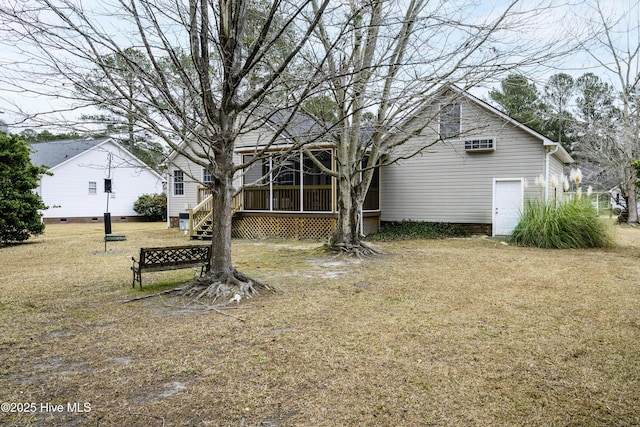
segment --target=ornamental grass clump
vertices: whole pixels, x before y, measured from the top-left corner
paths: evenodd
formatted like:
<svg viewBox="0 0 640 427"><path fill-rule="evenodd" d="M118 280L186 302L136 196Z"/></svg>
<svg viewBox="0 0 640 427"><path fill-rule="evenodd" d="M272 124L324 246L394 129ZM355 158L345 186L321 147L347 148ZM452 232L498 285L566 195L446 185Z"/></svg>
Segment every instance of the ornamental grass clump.
<svg viewBox="0 0 640 427"><path fill-rule="evenodd" d="M581 188L577 187L581 174L572 171L571 179L576 191L567 201L557 202L556 198L546 203L537 199L527 200L525 208L519 222L511 236L512 242L518 245L545 248L556 248L560 249L602 247L611 246L613 239L606 223L599 218L597 210L590 202L590 189L585 197L582 193Z"/></svg>

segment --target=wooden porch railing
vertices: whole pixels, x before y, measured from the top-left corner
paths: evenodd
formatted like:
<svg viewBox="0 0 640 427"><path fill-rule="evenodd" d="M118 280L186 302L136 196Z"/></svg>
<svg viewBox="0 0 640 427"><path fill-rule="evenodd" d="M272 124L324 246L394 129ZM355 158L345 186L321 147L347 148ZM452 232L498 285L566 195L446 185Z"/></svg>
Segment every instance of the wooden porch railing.
<svg viewBox="0 0 640 427"><path fill-rule="evenodd" d="M206 227L208 223L213 221L213 195L209 192L207 188L198 188L198 198L203 197L203 199L194 207L189 210L189 235L192 237L197 235L197 231ZM232 201L232 216L242 208L241 189L234 194Z"/></svg>
<svg viewBox="0 0 640 427"><path fill-rule="evenodd" d="M315 186L305 185L303 189L303 211L332 211L333 208L332 203L332 190L331 186Z"/></svg>
<svg viewBox="0 0 640 427"><path fill-rule="evenodd" d="M211 191L209 187L207 187L199 186L197 190L197 203L199 204L211 195Z"/></svg>
<svg viewBox="0 0 640 427"><path fill-rule="evenodd" d="M301 211L301 194L299 186L272 186L272 203L270 207L270 188L267 186L259 187L246 187L244 190L244 210L251 210L296 211ZM309 185L304 185L302 192L302 210L306 212L313 212L315 211L328 212L332 211L332 205L331 186Z"/></svg>

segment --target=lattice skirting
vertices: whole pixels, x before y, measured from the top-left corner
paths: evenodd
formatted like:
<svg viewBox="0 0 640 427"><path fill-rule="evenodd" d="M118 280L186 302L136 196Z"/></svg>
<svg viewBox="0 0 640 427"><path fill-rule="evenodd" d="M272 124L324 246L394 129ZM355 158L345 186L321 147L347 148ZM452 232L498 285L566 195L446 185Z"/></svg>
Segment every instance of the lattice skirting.
<svg viewBox="0 0 640 427"><path fill-rule="evenodd" d="M264 238L307 239L326 239L335 231L336 223L336 219L332 217L304 217L282 216L244 216L233 219L232 230L232 236L236 238L245 238L249 239ZM363 229L366 235L379 232L379 216L364 217Z"/></svg>
<svg viewBox="0 0 640 427"><path fill-rule="evenodd" d="M289 239L325 239L335 231L336 219L329 217L289 217L267 216L243 216L242 218L234 218L232 228L232 236L238 238L246 238L250 239L261 238L271 238L275 237Z"/></svg>

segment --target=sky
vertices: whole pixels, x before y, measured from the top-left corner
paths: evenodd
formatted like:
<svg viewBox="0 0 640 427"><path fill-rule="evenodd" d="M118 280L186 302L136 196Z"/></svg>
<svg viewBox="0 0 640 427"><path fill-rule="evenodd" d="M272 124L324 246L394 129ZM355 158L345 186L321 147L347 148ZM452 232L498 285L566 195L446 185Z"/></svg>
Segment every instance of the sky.
<svg viewBox="0 0 640 427"><path fill-rule="evenodd" d="M75 106L73 101L63 96L64 86L57 85L53 90L47 89L51 96L38 95L34 92L17 90L12 81L20 74L14 69L16 62L34 62L27 57L33 50L21 40L11 40L0 31L0 119L9 124L12 132L18 132L25 127L32 127L38 130L46 129L56 131L53 125L48 124L43 128L36 128L38 121L30 120L23 122L24 116L18 113L18 109L30 115L42 114L46 121L57 123L75 120L80 114L80 110L72 110ZM567 0L569 3L552 0L539 0L548 6L533 18L528 20L520 37L533 37L537 43L559 37L568 43L590 26L589 21L594 19L593 9L577 0ZM594 72L610 83L619 86L614 76L607 72L602 63L584 51L575 50L574 53L552 63L545 63L530 69L521 70L541 87L549 76L558 72L566 72L576 78L586 72ZM625 32L615 33L616 41L622 47L639 45L638 27L640 20L637 1L625 0L601 0L599 3L606 17L613 20L622 19L620 28L634 28L634 32ZM478 2L479 6L475 12L481 20L483 15L488 18L504 8L509 0L487 0ZM598 46L593 44L587 47L591 53L605 63L608 55ZM474 89L472 94L486 99L486 95L492 84L496 86L500 82L496 81L487 85ZM87 11L101 4L102 0L83 0L82 5ZM102 18L101 26L116 28L119 17L113 16L113 20ZM524 8L531 7L533 0L523 0L518 7ZM53 52L56 57L64 56L64 52ZM636 61L634 73L638 73L638 65ZM24 83L27 88L34 87L29 83ZM29 82L29 76L25 74L26 78L23 82ZM592 6L596 0L587 0ZM4 23L0 13L0 26ZM124 37L123 33L119 33L118 37ZM635 9L630 13L624 10ZM470 2L460 0L461 4ZM448 5L456 4L453 0Z"/></svg>

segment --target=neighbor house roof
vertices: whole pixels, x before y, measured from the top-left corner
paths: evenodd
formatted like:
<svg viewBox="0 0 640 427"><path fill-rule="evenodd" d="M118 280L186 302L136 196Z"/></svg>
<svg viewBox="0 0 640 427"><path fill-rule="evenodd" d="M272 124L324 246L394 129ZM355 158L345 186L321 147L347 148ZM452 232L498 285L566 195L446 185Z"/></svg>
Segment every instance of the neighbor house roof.
<svg viewBox="0 0 640 427"><path fill-rule="evenodd" d="M31 144L32 153L31 154L31 162L37 166L45 166L51 169L84 152L107 142L112 138L102 138L96 139L86 138L84 139L79 139L61 140L35 143Z"/></svg>

